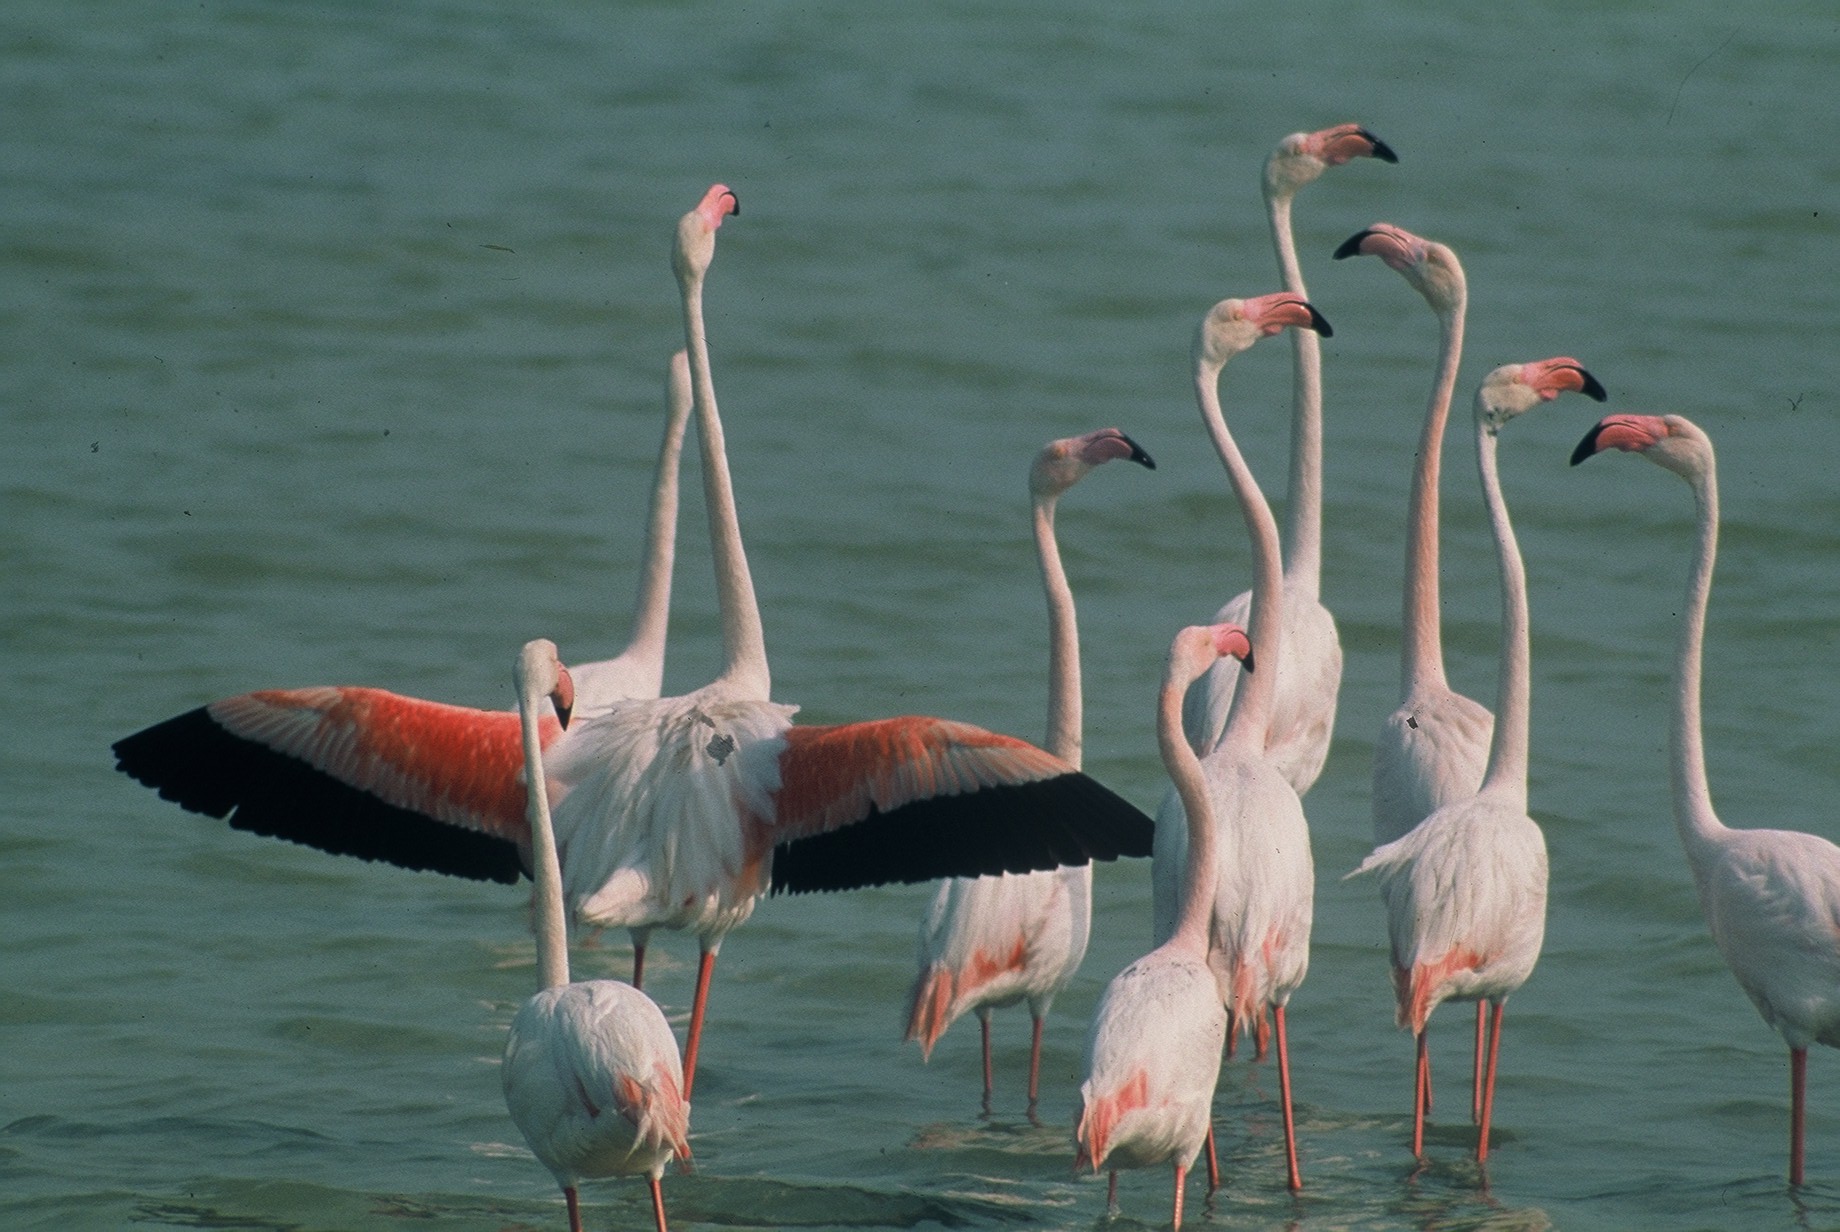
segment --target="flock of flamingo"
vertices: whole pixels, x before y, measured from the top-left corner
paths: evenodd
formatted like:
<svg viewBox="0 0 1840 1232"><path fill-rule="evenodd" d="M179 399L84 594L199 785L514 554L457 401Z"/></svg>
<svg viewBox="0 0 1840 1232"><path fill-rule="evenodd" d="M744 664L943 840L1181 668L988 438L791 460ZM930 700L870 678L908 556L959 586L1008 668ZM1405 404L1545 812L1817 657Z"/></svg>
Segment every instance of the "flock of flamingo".
<svg viewBox="0 0 1840 1232"><path fill-rule="evenodd" d="M985 1107L989 1107L991 1011L1026 1000L1034 1023L1027 1096L1038 1099L1042 1022L1088 948L1093 861L1153 854L1154 949L1111 979L1094 1013L1074 1135L1077 1166L1116 1170L1172 1164L1177 1228L1187 1173L1206 1148L1209 1191L1219 1185L1211 1111L1222 1058L1246 1034L1260 1057L1276 1048L1289 1188L1301 1190L1285 1008L1307 973L1315 874L1302 802L1327 758L1343 667L1335 620L1321 601L1322 419L1319 340L1331 327L1307 298L1289 223L1294 194L1333 166L1395 154L1363 127L1347 124L1285 138L1265 164L1264 193L1284 291L1216 304L1200 322L1192 357L1197 404L1251 538L1252 587L1173 639L1158 702L1156 736L1171 786L1155 820L1081 772L1081 688L1075 607L1054 534L1057 500L1107 461L1154 462L1115 428L1048 443L1029 469L1034 532L1049 614L1048 724L1044 747L948 719L909 716L830 726L794 725L795 706L776 704L717 411L701 300L718 230L740 203L718 184L679 222L673 252L687 348L673 358L632 641L617 659L565 667L551 641L531 640L518 656L516 713L466 709L355 686L268 690L218 700L116 742L118 768L185 808L331 852L504 883L532 877L541 989L514 1017L502 1067L507 1106L535 1154L554 1174L579 1232L578 1181L608 1175L646 1175L658 1229L667 1226L659 1179L670 1160L689 1161L689 1114L713 966L724 939L765 895L944 879L923 921L907 1033L927 1052L964 1012L981 1019ZM1605 400L1603 386L1568 356L1503 366L1486 375L1473 399L1479 471L1502 582L1500 673L1494 712L1449 688L1440 647L1438 494L1442 444L1461 358L1467 283L1454 251L1394 226L1376 223L1333 254L1378 256L1424 298L1440 324L1440 348L1412 477L1403 596L1400 700L1376 737L1372 792L1373 851L1350 876L1372 876L1386 905L1398 1023L1416 1038L1411 1151L1421 1156L1432 1091L1425 1032L1442 1001L1477 1003L1471 1106L1478 1161L1487 1161L1505 1003L1535 968L1546 924L1547 849L1528 808L1530 638L1525 573L1497 476L1497 436L1508 421L1567 391ZM1790 1047L1792 1077L1790 1183L1803 1184L1806 1047L1840 1044L1840 847L1806 832L1725 828L1709 800L1700 727L1700 658L1718 529L1716 469L1708 435L1679 415L1605 417L1576 448L1573 463L1610 449L1639 453L1688 481L1698 505L1699 540L1681 623L1671 735L1674 814L1713 940L1747 994ZM713 682L684 696L661 697L682 442L692 420L698 432L725 661ZM1261 339L1289 329L1295 362L1291 468L1284 534L1228 429L1218 389L1226 363ZM648 937L657 927L693 932L701 952L684 1051L643 984ZM569 982L569 918L631 930L633 979Z"/></svg>

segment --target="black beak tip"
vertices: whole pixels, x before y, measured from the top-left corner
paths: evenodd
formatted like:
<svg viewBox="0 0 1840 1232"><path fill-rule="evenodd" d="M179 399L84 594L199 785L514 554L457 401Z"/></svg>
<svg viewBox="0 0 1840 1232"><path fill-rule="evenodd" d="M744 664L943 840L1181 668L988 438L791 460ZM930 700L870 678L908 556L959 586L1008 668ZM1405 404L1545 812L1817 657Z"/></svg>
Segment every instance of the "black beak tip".
<svg viewBox="0 0 1840 1232"><path fill-rule="evenodd" d="M1324 338L1332 337L1334 332L1332 326L1312 304L1310 308L1311 320L1309 328Z"/></svg>
<svg viewBox="0 0 1840 1232"><path fill-rule="evenodd" d="M1368 130L1363 129L1362 133L1369 140L1373 147L1373 157L1387 163L1398 164L1398 157L1391 147Z"/></svg>
<svg viewBox="0 0 1840 1232"><path fill-rule="evenodd" d="M1570 465L1576 466L1595 454L1597 450L1597 441L1601 428L1601 424L1595 426L1585 435L1574 449L1570 458Z"/></svg>
<svg viewBox="0 0 1840 1232"><path fill-rule="evenodd" d="M1372 234L1371 230L1364 230L1348 238L1333 252L1333 258L1339 260L1359 254L1361 243Z"/></svg>
<svg viewBox="0 0 1840 1232"><path fill-rule="evenodd" d="M1581 370L1584 383L1581 392L1599 403L1607 401L1607 392L1599 381L1590 372Z"/></svg>

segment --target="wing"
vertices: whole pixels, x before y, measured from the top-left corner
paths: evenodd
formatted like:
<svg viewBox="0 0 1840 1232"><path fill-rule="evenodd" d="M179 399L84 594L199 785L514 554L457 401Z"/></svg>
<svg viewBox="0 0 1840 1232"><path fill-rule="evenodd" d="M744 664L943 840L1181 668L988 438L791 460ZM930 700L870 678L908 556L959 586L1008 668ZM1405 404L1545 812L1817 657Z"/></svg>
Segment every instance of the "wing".
<svg viewBox="0 0 1840 1232"><path fill-rule="evenodd" d="M232 827L359 858L475 879L514 883L522 872L521 848L527 840L518 719L515 714L450 706L364 688L324 687L256 692L227 698L154 725L115 743L117 768L190 811L229 820ZM547 719L542 732L546 744L561 730Z"/></svg>
<svg viewBox="0 0 1840 1232"><path fill-rule="evenodd" d="M768 834L773 846L773 891L796 893L1009 872L1024 872L1151 853L1154 826L1148 816L1101 784L1031 744L966 724L933 718L905 717L856 724L788 729L779 761L780 781Z"/></svg>

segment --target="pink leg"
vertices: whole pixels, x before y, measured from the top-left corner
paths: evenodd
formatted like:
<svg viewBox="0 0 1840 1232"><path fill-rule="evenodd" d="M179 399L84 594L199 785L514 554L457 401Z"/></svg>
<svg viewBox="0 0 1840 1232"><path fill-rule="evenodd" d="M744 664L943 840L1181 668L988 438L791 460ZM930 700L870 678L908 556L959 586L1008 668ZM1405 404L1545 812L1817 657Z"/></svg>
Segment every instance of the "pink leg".
<svg viewBox="0 0 1840 1232"><path fill-rule="evenodd" d="M1207 1165L1208 1191L1210 1196L1220 1188L1220 1174L1214 1129L1211 1120L1204 1142Z"/></svg>
<svg viewBox="0 0 1840 1232"><path fill-rule="evenodd" d="M1429 1070L1427 1040L1422 1030L1416 1035L1416 1053L1413 1132L1412 1151L1415 1157L1423 1157L1424 1122L1429 1102Z"/></svg>
<svg viewBox="0 0 1840 1232"><path fill-rule="evenodd" d="M1800 1187L1804 1182L1805 1136L1805 1096L1807 1053L1805 1048L1792 1048L1790 1052L1791 1064L1791 1100L1790 1185Z"/></svg>
<svg viewBox="0 0 1840 1232"><path fill-rule="evenodd" d="M1186 1171L1184 1167L1178 1164L1174 1170L1174 1192L1172 1222L1172 1232L1179 1232L1181 1225Z"/></svg>
<svg viewBox="0 0 1840 1232"><path fill-rule="evenodd" d="M1479 1163L1486 1162L1489 1146L1489 1140L1498 1058L1506 1002L1497 1002L1494 1007L1493 1018L1489 1035L1489 1046L1484 1090L1479 1125L1479 1132L1476 1157Z"/></svg>
<svg viewBox="0 0 1840 1232"><path fill-rule="evenodd" d="M714 951L706 949L702 952L699 963L698 977L684 1059L685 1088L684 1093L686 1101L690 1099L693 1089L710 982L716 955Z"/></svg>
<svg viewBox="0 0 1840 1232"><path fill-rule="evenodd" d="M1229 1011L1227 1023L1226 1038L1226 1059L1230 1061L1234 1059L1239 1033L1239 1025L1235 1016Z"/></svg>
<svg viewBox="0 0 1840 1232"><path fill-rule="evenodd" d="M1271 1036L1271 1026L1265 1013L1262 1009L1256 1017L1254 1026L1255 1060L1263 1060L1267 1055L1269 1048Z"/></svg>
<svg viewBox="0 0 1840 1232"><path fill-rule="evenodd" d="M657 1232L668 1232L662 1193L660 1178L656 1176L648 1178L656 1224Z"/></svg>
<svg viewBox="0 0 1840 1232"><path fill-rule="evenodd" d="M1476 1014L1472 1101L1472 1122L1480 1123L1482 1115L1487 1013L1485 1001L1478 999L1476 1006Z"/></svg>
<svg viewBox="0 0 1840 1232"><path fill-rule="evenodd" d="M570 1232L583 1232L580 1214L577 1190L572 1186L566 1186L563 1190L570 1228Z"/></svg>
<svg viewBox="0 0 1840 1232"><path fill-rule="evenodd" d="M1033 1018L1032 1025L1029 1077L1028 1088L1028 1103L1032 1109L1038 1101L1039 1072L1044 1023L1043 1019L1038 1016Z"/></svg>
<svg viewBox="0 0 1840 1232"><path fill-rule="evenodd" d="M1302 1184L1298 1158L1289 1066L1285 1007L1277 1006L1273 1008L1283 1119L1286 1143L1289 1188L1294 1193L1301 1192Z"/></svg>

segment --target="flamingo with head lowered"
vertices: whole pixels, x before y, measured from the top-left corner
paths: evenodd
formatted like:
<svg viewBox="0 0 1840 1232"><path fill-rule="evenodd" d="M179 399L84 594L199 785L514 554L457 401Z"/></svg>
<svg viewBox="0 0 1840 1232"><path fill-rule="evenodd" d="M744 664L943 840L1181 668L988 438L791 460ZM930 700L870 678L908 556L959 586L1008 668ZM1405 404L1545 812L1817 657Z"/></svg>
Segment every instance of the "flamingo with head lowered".
<svg viewBox="0 0 1840 1232"><path fill-rule="evenodd" d="M1483 382L1474 400L1479 477L1498 553L1503 611L1499 692L1486 772L1473 795L1442 805L1401 838L1376 848L1350 876L1374 872L1386 904L1398 1024L1413 1031L1416 1043L1412 1153L1422 1156L1425 1117L1429 1107L1428 1020L1438 1004L1447 999L1474 999L1493 1008L1480 1096L1477 1160L1486 1162L1505 1001L1532 974L1543 944L1549 868L1543 834L1528 812L1530 705L1530 633L1525 571L1500 486L1496 456L1499 430L1512 419L1568 390L1603 400L1602 386L1572 358L1497 367Z"/></svg>
<svg viewBox="0 0 1840 1232"><path fill-rule="evenodd" d="M1672 792L1675 821L1714 944L1763 1019L1782 1036L1790 1051L1791 1099L1789 1182L1796 1187L1804 1184L1807 1049L1812 1042L1840 1048L1840 847L1819 835L1793 830L1728 828L1715 813L1707 779L1701 717L1702 651L1719 525L1716 461L1711 439L1698 426L1681 416L1615 415L1602 420L1580 443L1571 458L1574 465L1609 448L1634 452L1681 476L1692 488L1698 509L1698 548L1689 573L1676 657L1674 706L1670 732Z"/></svg>
<svg viewBox="0 0 1840 1232"><path fill-rule="evenodd" d="M676 1040L660 1007L636 987L611 980L570 982L566 919L560 869L547 800L539 710L545 698L551 701L561 724L567 725L576 689L552 642L539 639L526 644L516 664L522 749L526 768L540 991L525 1002L511 1022L501 1072L508 1110L537 1158L550 1169L564 1193L571 1232L582 1232L577 1185L581 1179L617 1175L647 1175L657 1231L667 1232L660 1179L672 1157L687 1161L689 1108Z"/></svg>
<svg viewBox="0 0 1840 1232"><path fill-rule="evenodd" d="M1103 992L1092 1023L1075 1130L1076 1167L1109 1168L1108 1209L1116 1206L1117 1169L1174 1164L1173 1227L1180 1229L1186 1175L1211 1131L1211 1110L1228 1023L1209 956L1215 882L1220 870L1210 788L1181 728L1181 700L1190 685L1219 657L1234 656L1254 672L1254 647L1243 628L1230 624L1184 628L1173 641L1159 698L1157 728L1160 753L1185 809L1186 844L1178 915L1166 941L1116 974Z"/></svg>
<svg viewBox="0 0 1840 1232"><path fill-rule="evenodd" d="M1284 582L1284 653L1268 670L1275 673L1276 691L1268 750L1299 795L1306 794L1320 774L1330 746L1342 672L1342 652L1333 616L1321 601L1323 448L1321 346L1314 330L1292 330L1294 365L1291 459L1283 540ZM1398 156L1373 133L1355 124L1343 124L1310 133L1294 133L1283 139L1265 162L1263 193L1284 290L1308 299L1290 221L1295 193L1330 169L1364 156L1395 164ZM1198 755L1204 756L1219 743L1242 670L1236 661L1226 657L1209 670L1185 700L1184 727ZM1249 624L1252 600L1249 589L1232 598L1214 619Z"/></svg>
<svg viewBox="0 0 1840 1232"><path fill-rule="evenodd" d="M684 1062L686 1097L692 1090L714 959L725 937L769 891L804 892L1048 868L1150 853L1153 825L1137 808L1065 762L1024 741L951 720L913 716L833 726L794 727L794 707L772 702L761 620L744 551L713 387L702 310L702 286L722 220L739 209L733 192L716 184L679 223L673 257L682 297L724 644L725 668L713 682L683 697L629 700L544 738L565 893L578 921L598 926L678 928L697 934L702 950ZM232 825L340 853L511 883L529 863L516 717L429 703L368 690L325 688L250 693L212 703L116 742L118 767L189 809L231 819Z"/></svg>
<svg viewBox="0 0 1840 1232"><path fill-rule="evenodd" d="M1083 960L1090 934L1092 871L1089 864L1048 872L951 879L941 885L921 924L918 975L909 997L907 1040L918 1040L926 1057L951 1023L969 1010L980 1017L984 1109L988 1113L992 1090L991 1011L1027 999L1032 1019L1028 1096L1030 1110L1037 1104L1043 1026L1054 999L1068 985ZM1104 429L1048 443L1032 461L1029 477L1035 539L1048 607L1050 645L1047 750L1077 769L1082 757L1082 697L1076 610L1055 535L1054 519L1059 497L1094 469L1110 460L1125 459L1154 470L1155 462L1132 439L1115 429Z"/></svg>

